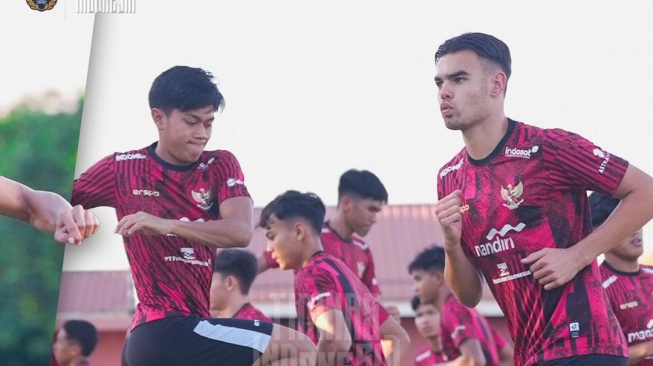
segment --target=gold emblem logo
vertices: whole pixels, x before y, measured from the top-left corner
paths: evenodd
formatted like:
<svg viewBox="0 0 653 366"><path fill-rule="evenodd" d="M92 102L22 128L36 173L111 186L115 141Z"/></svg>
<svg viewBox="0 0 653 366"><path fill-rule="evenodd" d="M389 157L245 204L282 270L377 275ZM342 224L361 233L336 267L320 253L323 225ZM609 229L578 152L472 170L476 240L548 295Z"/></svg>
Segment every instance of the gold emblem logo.
<svg viewBox="0 0 653 366"><path fill-rule="evenodd" d="M41 12L45 11L50 10L55 6L58 0L26 0L26 1L28 5L32 10L36 10Z"/></svg>

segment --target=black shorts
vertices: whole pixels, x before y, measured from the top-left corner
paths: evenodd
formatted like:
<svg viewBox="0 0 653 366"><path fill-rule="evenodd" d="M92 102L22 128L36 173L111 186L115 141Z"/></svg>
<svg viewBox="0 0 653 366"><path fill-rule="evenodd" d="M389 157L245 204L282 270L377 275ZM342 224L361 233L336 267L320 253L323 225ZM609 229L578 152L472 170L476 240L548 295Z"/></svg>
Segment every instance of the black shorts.
<svg viewBox="0 0 653 366"><path fill-rule="evenodd" d="M242 319L208 319L195 316L183 316L166 318L142 324L133 329L123 347L122 356L122 366L143 366L216 365L251 366L261 355L266 349L271 337L273 323Z"/></svg>
<svg viewBox="0 0 653 366"><path fill-rule="evenodd" d="M602 355L587 355L585 356L577 356L548 362L540 364L537 364L537 366L628 366L628 358L616 356Z"/></svg>

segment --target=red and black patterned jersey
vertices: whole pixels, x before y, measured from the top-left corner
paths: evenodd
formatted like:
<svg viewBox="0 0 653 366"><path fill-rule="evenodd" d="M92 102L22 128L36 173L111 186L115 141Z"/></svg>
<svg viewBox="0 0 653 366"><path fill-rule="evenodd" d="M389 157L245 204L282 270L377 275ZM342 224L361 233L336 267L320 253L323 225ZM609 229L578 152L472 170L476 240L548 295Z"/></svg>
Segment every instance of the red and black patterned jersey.
<svg viewBox="0 0 653 366"><path fill-rule="evenodd" d="M611 266L605 260L600 267L604 288L608 296L612 308L621 326L629 347L645 342L653 341L653 266L640 265L640 271L630 273L618 271ZM653 366L653 356L634 364L638 366Z"/></svg>
<svg viewBox="0 0 653 366"><path fill-rule="evenodd" d="M270 322L272 322L272 319L268 317L264 314L258 309L249 303L245 303L232 317L233 318L259 320Z"/></svg>
<svg viewBox="0 0 653 366"><path fill-rule="evenodd" d="M441 311L440 330L440 334L443 351L453 360L461 355L459 349L462 343L469 339L477 339L480 344L486 360L486 365L491 366L499 366L499 349L493 337L493 330L489 325L486 318L481 315L476 309L466 307L459 303L451 293L446 298Z"/></svg>
<svg viewBox="0 0 653 366"><path fill-rule="evenodd" d="M125 216L141 211L161 218L193 222L203 222L220 219L219 205L230 197L249 196L238 161L230 152L223 150L203 152L198 162L185 166L176 166L167 163L155 154L156 143L146 148L122 153L115 153L102 159L86 171L74 182L72 200L74 205L80 204L87 208L102 206L115 207L118 220ZM133 279L139 301L131 328L146 322L166 317L193 314L209 318L209 292L212 276L212 260L214 252L211 248L172 234L161 236L136 235L122 238L130 265Z"/></svg>
<svg viewBox="0 0 653 366"><path fill-rule="evenodd" d="M337 232L330 227L328 221L323 224L321 235L321 240L324 251L329 254L343 261L359 278L368 288L371 293L380 296L380 291L375 273L374 261L369 246L361 239L355 236L349 239L341 238ZM272 258L270 253L266 251L263 255L266 261L271 268L278 268L278 263Z"/></svg>
<svg viewBox="0 0 653 366"><path fill-rule="evenodd" d="M427 346L421 350L415 358L415 362L414 366L433 366L437 364L446 362L450 359L441 351L433 351L431 346Z"/></svg>
<svg viewBox="0 0 653 366"><path fill-rule="evenodd" d="M380 366L386 365L380 342L380 327L390 316L353 272L341 261L320 250L295 275L295 295L298 329L305 334L317 345L319 338L319 332L312 321L328 310L338 310L342 312L352 340L352 345L347 359L341 364L355 366L361 365Z"/></svg>
<svg viewBox="0 0 653 366"><path fill-rule="evenodd" d="M515 361L517 365L529 365L574 356L597 354L626 356L626 342L602 288L598 264L594 262L580 271L569 283L550 291L545 290L533 277L528 267L521 263L521 259L543 248L569 248L591 233L590 214L586 190L596 191L610 196L614 194L628 167L628 162L600 148L578 135L559 129L542 129L510 120L507 133L489 156L481 160L471 159L464 148L438 172L438 195L440 199L457 190L462 190L462 247L486 279L495 298L506 317L508 328L515 345Z"/></svg>

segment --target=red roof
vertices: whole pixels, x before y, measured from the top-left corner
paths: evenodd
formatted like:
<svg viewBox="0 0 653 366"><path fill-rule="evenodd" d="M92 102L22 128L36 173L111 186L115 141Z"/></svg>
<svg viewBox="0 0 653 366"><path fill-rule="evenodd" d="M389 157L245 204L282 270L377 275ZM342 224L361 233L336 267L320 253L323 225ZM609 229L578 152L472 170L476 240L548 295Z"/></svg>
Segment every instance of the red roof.
<svg viewBox="0 0 653 366"><path fill-rule="evenodd" d="M377 277L382 293L383 303L391 303L399 306L403 315L412 315L412 311L409 307L409 301L413 294L412 280L407 271L408 265L418 252L427 246L442 243L442 233L434 213L435 205L386 205L378 217L377 223L366 237L365 242L370 245L374 257ZM125 318L126 314L130 316L134 308L131 278L128 271L117 272L63 272L58 318L68 318L72 315L84 315L103 318L107 316ZM257 277L250 292L250 300L269 316L290 317L294 316L293 285L293 272L277 270L267 271ZM487 316L502 315L487 288L483 300L478 309ZM247 249L258 255L264 251L267 243L263 230L256 229L250 245ZM327 219L334 213L336 207L327 207ZM261 208L254 208L255 222L258 218Z"/></svg>

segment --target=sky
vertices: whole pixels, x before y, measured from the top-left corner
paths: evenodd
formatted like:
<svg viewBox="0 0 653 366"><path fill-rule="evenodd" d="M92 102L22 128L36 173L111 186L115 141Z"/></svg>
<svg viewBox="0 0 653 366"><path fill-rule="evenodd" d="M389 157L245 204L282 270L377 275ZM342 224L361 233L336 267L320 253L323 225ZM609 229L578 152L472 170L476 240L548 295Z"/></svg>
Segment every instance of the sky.
<svg viewBox="0 0 653 366"><path fill-rule="evenodd" d="M147 94L154 77L173 65L199 66L215 74L227 106L217 117L208 149L227 149L237 155L256 206L262 206L287 189L314 191L329 205L335 205L338 175L350 168L367 169L377 174L388 188L390 204L436 203L436 171L464 146L459 132L446 130L439 112L433 55L444 40L471 30L493 34L509 44L514 66L506 98L506 114L514 119L547 128L558 127L576 132L649 173L653 173L648 127L653 110L649 86L653 85L651 35L653 4L634 1L578 1L570 4L503 1L410 2L382 1L213 1L202 6L174 1L137 1L135 14L97 14L92 32L85 105L76 174L80 174L99 159L111 153L145 147L158 138L149 114ZM116 220L112 209L95 210L103 223L98 235L79 247L67 247L63 270L127 269L121 238L112 233ZM69 0L64 17L51 15L53 26L65 29L74 28L49 59L64 72L77 75L83 67L72 66L80 55L87 56L89 14L75 14ZM9 45L35 59L23 42ZM645 230L647 247L653 250L653 236Z"/></svg>

